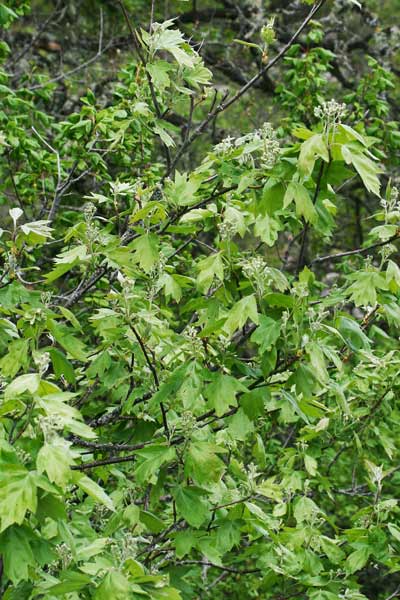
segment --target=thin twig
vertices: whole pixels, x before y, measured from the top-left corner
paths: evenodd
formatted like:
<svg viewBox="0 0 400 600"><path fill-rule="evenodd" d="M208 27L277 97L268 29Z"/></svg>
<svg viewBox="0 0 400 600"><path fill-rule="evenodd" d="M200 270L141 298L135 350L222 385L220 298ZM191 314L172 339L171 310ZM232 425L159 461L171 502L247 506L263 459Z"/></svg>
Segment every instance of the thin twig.
<svg viewBox="0 0 400 600"><path fill-rule="evenodd" d="M400 237L400 229L392 237L387 240L376 243L365 248L360 248L335 254L318 257L311 261L311 264L324 262L332 260L338 260L344 257L355 255L362 255L370 251L375 249L386 245L391 243L396 240Z"/></svg>
<svg viewBox="0 0 400 600"><path fill-rule="evenodd" d="M55 16L61 3L61 0L58 0L55 9L43 22L38 28L36 33L31 39L29 43L18 53L13 57L11 59L9 64L12 66L16 64L19 60L25 56L28 51L32 48L41 35L45 30L47 26L52 20Z"/></svg>
<svg viewBox="0 0 400 600"><path fill-rule="evenodd" d="M10 156L8 152L6 153L9 169L9 173L13 187L16 198L21 209L23 210L23 205L14 177L12 170L12 166Z"/></svg>
<svg viewBox="0 0 400 600"><path fill-rule="evenodd" d="M198 136L202 134L207 125L220 113L227 109L238 100L252 87L273 67L284 57L310 22L325 4L328 0L319 0L312 8L310 12L291 38L275 57L264 66L258 73L239 89L237 93L230 99L222 102L214 108L210 110L208 114L188 139L184 141L177 153L168 170L167 175L171 173L187 148Z"/></svg>
<svg viewBox="0 0 400 600"><path fill-rule="evenodd" d="M156 368L151 360L144 343L134 325L130 324L132 330L139 344L146 361L151 372L157 389L159 388L159 380ZM165 434L166 434L169 439L170 435L167 417L167 412L163 403L164 402L160 402L160 406Z"/></svg>
<svg viewBox="0 0 400 600"><path fill-rule="evenodd" d="M400 584L393 593L384 600L392 600L392 599L400 596Z"/></svg>
<svg viewBox="0 0 400 600"><path fill-rule="evenodd" d="M67 78L85 68L89 66L93 63L105 52L114 44L111 40L103 49L103 32L104 26L103 11L104 10L100 9L100 29L99 36L98 49L95 55L91 58L66 73L62 73L55 77L46 81L46 82L41 84L37 84L28 88L31 91L41 89L51 83L57 83L57 82Z"/></svg>
<svg viewBox="0 0 400 600"><path fill-rule="evenodd" d="M150 74L146 68L146 61L141 49L141 45L140 40L136 31L132 26L130 19L125 6L122 0L118 0L119 4L121 8L131 36L132 38L135 49L144 68L149 87L152 100L156 114L159 119L162 119L162 112L156 96L155 89ZM168 170L170 170L171 164L171 157L169 148L163 141L162 144L164 151Z"/></svg>
<svg viewBox="0 0 400 600"><path fill-rule="evenodd" d="M149 29L149 33L151 33L152 27L154 20L155 4L155 0L151 0L150 20Z"/></svg>

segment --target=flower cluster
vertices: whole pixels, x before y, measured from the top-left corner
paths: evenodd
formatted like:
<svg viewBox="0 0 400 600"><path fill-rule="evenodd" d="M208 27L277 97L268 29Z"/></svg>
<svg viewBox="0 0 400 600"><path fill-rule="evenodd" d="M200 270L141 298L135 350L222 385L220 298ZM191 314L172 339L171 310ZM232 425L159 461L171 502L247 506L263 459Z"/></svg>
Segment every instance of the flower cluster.
<svg viewBox="0 0 400 600"><path fill-rule="evenodd" d="M152 302L155 297L159 292L162 288L164 284L163 276L165 271L165 267L167 262L167 258L164 254L160 254L159 259L155 265L154 265L149 274L148 299Z"/></svg>
<svg viewBox="0 0 400 600"><path fill-rule="evenodd" d="M237 155L238 163L243 164L254 163L253 153L260 153L260 164L262 168L268 169L272 168L275 164L280 152L279 142L277 140L276 133L270 123L266 122L261 128L252 132L236 138L229 136L225 138L218 144L214 148L214 153L218 156L226 157L241 149Z"/></svg>
<svg viewBox="0 0 400 600"><path fill-rule="evenodd" d="M263 41L266 46L268 46L274 42L276 38L276 34L274 28L275 23L275 19L273 16L267 23L267 24L263 26L260 33L262 41Z"/></svg>
<svg viewBox="0 0 400 600"><path fill-rule="evenodd" d="M272 281L267 264L261 256L256 256L246 260L241 263L242 270L245 277L249 279L253 285L257 293L262 296L267 288L269 287Z"/></svg>
<svg viewBox="0 0 400 600"><path fill-rule="evenodd" d="M280 152L280 148L279 143L277 140L275 131L270 123L264 123L261 129L256 134L261 138L262 146L260 161L262 168L271 169L275 164L279 156Z"/></svg>
<svg viewBox="0 0 400 600"><path fill-rule="evenodd" d="M228 220L225 220L217 226L220 234L221 240L228 241L232 239L236 233L236 225L232 222Z"/></svg>
<svg viewBox="0 0 400 600"><path fill-rule="evenodd" d="M223 156L230 153L234 148L235 140L235 138L231 136L227 136L227 137L223 139L220 143L215 146L214 149L215 154Z"/></svg>
<svg viewBox="0 0 400 600"><path fill-rule="evenodd" d="M58 561L61 562L62 568L63 570L67 569L72 560L72 553L70 549L66 543L61 543L56 546L56 552L58 556Z"/></svg>
<svg viewBox="0 0 400 600"><path fill-rule="evenodd" d="M132 536L129 532L125 532L120 539L116 540L112 543L111 548L112 555L116 557L117 561L122 564L129 558L133 558L136 556L138 547L138 537Z"/></svg>
<svg viewBox="0 0 400 600"><path fill-rule="evenodd" d="M39 426L43 433L45 440L47 441L54 438L56 434L56 432L62 430L64 426L63 420L57 415L51 415L47 416L40 416L36 419Z"/></svg>
<svg viewBox="0 0 400 600"><path fill-rule="evenodd" d="M385 220L387 223L392 214L393 213L400 212L400 193L398 187L393 187L390 192L389 199L382 199L380 203L385 212Z"/></svg>
<svg viewBox="0 0 400 600"><path fill-rule="evenodd" d="M264 259L260 256L255 256L240 262L243 273L246 278L250 280L257 293L261 296L264 294L267 289L273 287L282 292L288 288L288 282L286 278L278 269L268 266Z"/></svg>
<svg viewBox="0 0 400 600"><path fill-rule="evenodd" d="M315 309L312 307L310 307L309 312L309 319L310 327L311 331L316 332L320 330L323 322L329 314L329 311L325 310L322 308Z"/></svg>
<svg viewBox="0 0 400 600"><path fill-rule="evenodd" d="M315 108L314 113L316 117L330 122L331 123L340 123L344 117L346 113L346 105L343 103L338 103L333 99L327 102L324 102L319 106Z"/></svg>
<svg viewBox="0 0 400 600"><path fill-rule="evenodd" d="M54 294L50 291L45 291L41 293L41 301L46 308L48 308L50 305L53 295Z"/></svg>
<svg viewBox="0 0 400 600"><path fill-rule="evenodd" d="M189 344L190 352L195 356L200 357L204 355L204 350L202 342L198 335L198 332L196 328L192 326L187 326L184 331L183 334Z"/></svg>
<svg viewBox="0 0 400 600"><path fill-rule="evenodd" d="M16 447L15 451L21 463L25 465L31 461L31 455L23 449L19 447Z"/></svg>
<svg viewBox="0 0 400 600"><path fill-rule="evenodd" d="M96 504L93 509L91 516L91 520L95 525L100 530L105 527L106 524L109 517L110 510L106 506L102 504Z"/></svg>
<svg viewBox="0 0 400 600"><path fill-rule="evenodd" d="M86 223L86 235L89 246L90 246L95 242L99 240L100 235L100 231L98 227L93 223L93 219L96 212L96 206L91 202L89 202L84 205L83 210L84 219Z"/></svg>
<svg viewBox="0 0 400 600"><path fill-rule="evenodd" d="M34 355L34 361L36 366L37 366L41 378L48 369L50 364L50 355L47 351L42 353Z"/></svg>
<svg viewBox="0 0 400 600"><path fill-rule="evenodd" d="M87 224L91 223L96 212L96 208L93 202L87 202L84 206L83 208L84 218Z"/></svg>
<svg viewBox="0 0 400 600"><path fill-rule="evenodd" d="M314 109L314 114L317 118L322 120L324 124L324 129L326 134L329 134L330 132L334 133L337 125L341 123L346 113L346 105L343 103L338 103L333 99L327 102L324 102L319 106Z"/></svg>
<svg viewBox="0 0 400 600"><path fill-rule="evenodd" d="M187 410L182 413L181 426L183 431L187 437L190 437L191 433L197 428L197 421L195 416L192 412Z"/></svg>

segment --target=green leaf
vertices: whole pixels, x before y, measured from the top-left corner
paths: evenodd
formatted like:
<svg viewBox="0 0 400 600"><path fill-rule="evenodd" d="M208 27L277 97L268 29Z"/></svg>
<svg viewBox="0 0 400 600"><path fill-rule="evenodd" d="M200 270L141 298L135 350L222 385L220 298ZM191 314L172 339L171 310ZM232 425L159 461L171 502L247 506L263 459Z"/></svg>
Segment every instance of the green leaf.
<svg viewBox="0 0 400 600"><path fill-rule="evenodd" d="M360 271L352 277L355 281L348 289L348 292L352 294L350 299L354 302L356 306L375 306L377 299L377 294L376 289L389 289L386 280L382 274L376 271Z"/></svg>
<svg viewBox="0 0 400 600"><path fill-rule="evenodd" d="M211 405L215 410L217 416L222 416L231 406L237 406L236 396L238 392L248 392L247 388L238 380L228 375L218 373L214 375L213 380L205 389L205 397L209 400Z"/></svg>
<svg viewBox="0 0 400 600"><path fill-rule="evenodd" d="M40 378L38 373L31 373L22 375L13 380L6 388L4 394L5 399L11 399L22 394L26 392L33 394L38 390L40 382Z"/></svg>
<svg viewBox="0 0 400 600"><path fill-rule="evenodd" d="M186 82L190 85L197 90L200 90L202 86L209 85L212 78L212 72L204 66L203 60L199 57L196 57L193 63L190 68L185 68L183 72L183 77Z"/></svg>
<svg viewBox="0 0 400 600"><path fill-rule="evenodd" d="M62 596L82 589L91 583L91 578L85 574L74 571L65 571L61 576L61 582L51 587L47 590L51 595L56 596Z"/></svg>
<svg viewBox="0 0 400 600"><path fill-rule="evenodd" d="M15 307L25 302L30 304L30 305L38 307L40 302L40 292L34 292L21 285L20 283L14 281L9 284L0 288L0 308L8 310L15 310Z"/></svg>
<svg viewBox="0 0 400 600"><path fill-rule="evenodd" d="M175 448L159 444L148 446L136 452L137 456L142 460L138 460L138 464L135 469L135 474L138 482L141 483L147 482L152 483L156 483L160 467L166 463L173 461L175 457Z"/></svg>
<svg viewBox="0 0 400 600"><path fill-rule="evenodd" d="M29 342L28 340L18 339L13 341L8 345L7 353L0 361L0 369L2 374L6 377L14 378L15 376L21 368L27 369L29 362L28 356Z"/></svg>
<svg viewBox="0 0 400 600"><path fill-rule="evenodd" d="M236 440L244 441L254 430L254 425L245 412L241 407L233 416L229 418L228 423L228 431L231 436Z"/></svg>
<svg viewBox="0 0 400 600"><path fill-rule="evenodd" d="M103 488L96 483L91 479L81 473L75 471L72 475L73 482L81 489L92 498L97 502L105 506L111 511L115 511L114 505L110 497L106 493Z"/></svg>
<svg viewBox="0 0 400 600"><path fill-rule="evenodd" d="M102 378L107 370L111 367L112 363L112 359L109 352L103 351L97 355L87 370L87 376L94 379L97 375Z"/></svg>
<svg viewBox="0 0 400 600"><path fill-rule="evenodd" d="M321 511L312 499L306 496L302 496L295 502L294 511L294 516L298 524L305 522L312 522L317 514L319 514Z"/></svg>
<svg viewBox="0 0 400 600"><path fill-rule="evenodd" d="M170 396L178 391L184 383L186 379L186 374L190 365L185 363L184 365L180 365L173 371L169 374L166 380L162 383L157 391L153 396L150 401L150 408L157 407L162 403L166 401Z"/></svg>
<svg viewBox="0 0 400 600"><path fill-rule="evenodd" d="M338 129L345 133L346 138L351 140L352 141L356 141L360 142L363 146L367 146L366 140L361 134L351 127L345 124L342 123L338 125Z"/></svg>
<svg viewBox="0 0 400 600"><path fill-rule="evenodd" d="M48 321L48 328L55 339L60 345L71 357L81 361L86 361L87 357L85 344L82 341L72 334L70 327L57 323L53 320Z"/></svg>
<svg viewBox="0 0 400 600"><path fill-rule="evenodd" d="M213 282L215 277L220 281L224 281L224 267L221 254L219 253L214 253L197 263L198 274L197 279L197 286L200 292L204 293L208 292Z"/></svg>
<svg viewBox="0 0 400 600"><path fill-rule="evenodd" d="M321 545L322 550L333 564L338 565L345 560L345 553L341 549L336 542L325 536L320 536L319 541Z"/></svg>
<svg viewBox="0 0 400 600"><path fill-rule="evenodd" d="M64 377L67 382L73 385L76 381L75 372L72 364L60 350L56 348L51 348L49 351L51 357L54 373L57 379Z"/></svg>
<svg viewBox="0 0 400 600"><path fill-rule="evenodd" d="M175 173L175 182L169 182L166 188L166 192L169 199L177 206L190 206L197 203L198 199L195 195L201 184L201 179L197 176L194 175L190 176L186 173L181 174L178 170Z"/></svg>
<svg viewBox="0 0 400 600"><path fill-rule="evenodd" d="M302 184L294 182L290 182L287 189L284 199L284 206L285 208L291 204L294 199L296 206L296 212L298 216L303 216L307 222L315 223L317 219L317 213L307 189Z"/></svg>
<svg viewBox="0 0 400 600"><path fill-rule="evenodd" d="M156 515L150 512L151 511L141 510L140 513L140 521L144 524L146 528L150 533L157 534L161 533L165 528L165 524L162 519L161 519Z"/></svg>
<svg viewBox="0 0 400 600"><path fill-rule="evenodd" d="M386 274L386 280L390 287L391 291L397 291L400 287L400 269L398 265L392 260L388 260Z"/></svg>
<svg viewBox="0 0 400 600"><path fill-rule="evenodd" d="M36 462L39 473L46 472L50 481L55 483L65 489L70 479L71 474L70 465L74 463L67 444L60 438L57 442L57 438L51 443L45 443L40 450L37 456Z"/></svg>
<svg viewBox="0 0 400 600"><path fill-rule="evenodd" d="M273 319L264 315L260 315L259 319L260 323L259 325L251 337L251 341L259 345L259 351L261 355L266 351L270 350L275 344L279 338L281 329L281 322Z"/></svg>
<svg viewBox="0 0 400 600"><path fill-rule="evenodd" d="M54 281L72 269L77 265L85 261L89 258L87 251L86 246L82 245L78 245L59 254L54 260L56 265L54 269L45 275L47 282L50 283Z"/></svg>
<svg viewBox="0 0 400 600"><path fill-rule="evenodd" d="M366 564L370 555L371 551L368 546L363 546L352 553L348 556L345 565L346 571L351 574L352 574L362 569Z"/></svg>
<svg viewBox="0 0 400 600"><path fill-rule="evenodd" d="M23 466L15 464L2 464L0 472L0 532L15 523L21 525L27 512L35 513L37 505L37 491L35 473L27 471Z"/></svg>
<svg viewBox="0 0 400 600"><path fill-rule="evenodd" d="M254 234L270 247L274 246L278 238L279 231L281 230L281 225L278 220L273 218L267 214L262 217L257 217L254 229Z"/></svg>
<svg viewBox="0 0 400 600"><path fill-rule="evenodd" d="M141 590L138 585L131 584L127 578L120 572L116 570L110 570L105 576L94 594L94 600L110 600L111 598L114 600L127 600L133 591Z"/></svg>
<svg viewBox="0 0 400 600"><path fill-rule="evenodd" d="M264 217L265 215L272 217L276 211L282 209L283 205L283 200L285 193L285 186L280 182L273 178L269 178L263 189L263 192L260 204L257 205L257 209ZM259 219L257 216L257 223Z"/></svg>
<svg viewBox="0 0 400 600"><path fill-rule="evenodd" d="M209 506L205 499L205 492L200 488L193 486L189 487L177 487L174 492L174 496L178 513L192 526L198 528L203 524L205 520L210 518Z"/></svg>
<svg viewBox="0 0 400 600"><path fill-rule="evenodd" d="M45 220L34 221L36 222L25 223L19 227L31 243L36 243L40 242L45 241L46 238L52 238L52 230L49 226L49 221Z"/></svg>
<svg viewBox="0 0 400 600"><path fill-rule="evenodd" d="M341 316L338 320L338 326L339 331L345 340L347 345L353 350L368 349L370 346L370 341L362 330L357 322L347 317Z"/></svg>
<svg viewBox="0 0 400 600"><path fill-rule="evenodd" d="M380 181L378 175L381 171L377 166L374 161L367 157L358 146L355 142L350 144L343 145L341 150L343 158L347 164L352 164L360 176L367 190L380 197Z"/></svg>
<svg viewBox="0 0 400 600"><path fill-rule="evenodd" d="M170 85L170 78L168 74L172 69L172 65L166 61L158 60L152 64L148 63L146 66L146 69L149 73L151 77L152 81L156 88L162 91Z"/></svg>
<svg viewBox="0 0 400 600"><path fill-rule="evenodd" d="M109 538L104 537L102 538L98 538L89 544L86 543L77 549L77 560L87 560L97 555L103 551L105 547L109 544Z"/></svg>
<svg viewBox="0 0 400 600"><path fill-rule="evenodd" d="M151 270L159 260L159 256L158 237L154 234L144 234L136 239L130 244L130 248L134 251L133 262L139 263L140 267L147 273L151 271Z"/></svg>
<svg viewBox="0 0 400 600"><path fill-rule="evenodd" d="M326 363L323 351L320 345L316 342L309 342L306 347L307 354L308 354L313 371L313 372L320 384L327 383L329 379L329 375L327 370Z"/></svg>
<svg viewBox="0 0 400 600"><path fill-rule="evenodd" d="M310 456L309 454L305 454L304 459L304 461L305 467L308 473L313 477L317 476L318 470L318 464L314 457Z"/></svg>
<svg viewBox="0 0 400 600"><path fill-rule="evenodd" d="M34 567L36 561L29 542L29 537L26 530L22 527L14 526L10 527L0 535L0 554L3 559L5 576L11 580L15 585L24 580L28 580L29 567Z"/></svg>
<svg viewBox="0 0 400 600"><path fill-rule="evenodd" d="M259 322L259 318L257 304L255 295L253 294L244 297L235 304L228 314L228 317L224 325L224 331L231 336L238 329L240 329L244 326L248 319L257 325Z"/></svg>
<svg viewBox="0 0 400 600"><path fill-rule="evenodd" d="M220 447L208 442L197 441L191 443L187 452L185 462L185 475L192 478L199 486L219 481L225 469L225 465L216 453L225 452Z"/></svg>
<svg viewBox="0 0 400 600"><path fill-rule="evenodd" d="M179 559L183 557L188 554L196 544L197 540L192 530L185 530L177 533L174 542L175 546L176 554Z"/></svg>
<svg viewBox="0 0 400 600"><path fill-rule="evenodd" d="M393 537L394 537L397 542L400 542L400 528L394 524L392 523L388 523L388 527L389 531Z"/></svg>
<svg viewBox="0 0 400 600"><path fill-rule="evenodd" d="M305 422L305 423L310 424L310 423L309 419L300 406L297 400L294 395L290 393L285 390L282 390L282 394L285 399L287 400L294 410Z"/></svg>
<svg viewBox="0 0 400 600"><path fill-rule="evenodd" d="M302 143L298 163L299 172L305 177L311 176L317 158L320 158L329 163L329 151L324 136L320 134L315 134Z"/></svg>
<svg viewBox="0 0 400 600"><path fill-rule="evenodd" d="M159 136L166 147L173 147L176 145L173 139L166 130L166 127L164 126L162 121L157 121L153 128L153 129L155 133Z"/></svg>

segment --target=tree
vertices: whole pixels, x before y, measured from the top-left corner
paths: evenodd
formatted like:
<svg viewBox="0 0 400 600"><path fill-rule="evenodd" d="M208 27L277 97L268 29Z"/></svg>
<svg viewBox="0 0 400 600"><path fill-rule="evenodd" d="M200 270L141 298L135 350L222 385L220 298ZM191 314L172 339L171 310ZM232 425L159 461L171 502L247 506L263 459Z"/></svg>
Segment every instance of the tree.
<svg viewBox="0 0 400 600"><path fill-rule="evenodd" d="M395 31L384 25L379 35L373 10L353 2L251 3L172 4L176 21L159 6L138 1L110 3L15 2L0 3L0 21L3 25L0 129L2 214L0 296L0 588L3 599L96 599L293 598L313 600L393 599L400 594L399 562L400 524L396 488L399 481L399 384L400 270L398 264L400 203L396 179L399 163L398 92ZM354 24L359 23L359 36L350 36Z"/></svg>

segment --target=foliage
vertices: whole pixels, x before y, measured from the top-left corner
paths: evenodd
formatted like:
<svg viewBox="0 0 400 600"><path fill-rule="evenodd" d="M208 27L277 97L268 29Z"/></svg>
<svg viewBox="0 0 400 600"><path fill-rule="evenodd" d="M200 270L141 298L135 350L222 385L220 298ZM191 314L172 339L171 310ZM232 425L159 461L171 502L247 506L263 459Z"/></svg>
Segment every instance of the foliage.
<svg viewBox="0 0 400 600"><path fill-rule="evenodd" d="M1 173L0 286L0 592L5 600L47 598L187 600L197 598L387 599L400 590L400 513L395 489L399 482L399 383L400 273L397 244L400 233L400 198L396 184L400 139L395 104L396 76L372 54L365 57L360 78L345 89L331 80L339 56L324 46L326 22L364 11L358 2L305 2L296 15L301 27L286 46L279 44L281 11L256 25L252 37L235 35L234 47L254 54L258 71L227 96L204 61L200 48L171 18L133 29L130 11L150 18L145 5L135 0L101 9L98 58L103 69L104 16L124 30L132 49L115 59L118 75L106 93L94 83L86 90L73 76L82 69L95 81L99 75L93 59L56 76L53 63L34 49L42 30L21 49L15 44L39 5L16 1L0 5L0 20L3 25L0 128ZM249 101L254 108L270 73L276 75L274 119L252 125L248 113L239 131L229 112ZM72 2L43 22L64 18ZM31 66L18 80L20 61ZM60 87L70 88L60 106ZM348 235L348 219L357 236ZM88 3L85 25L92 20ZM50 53L57 42L46 41Z"/></svg>

